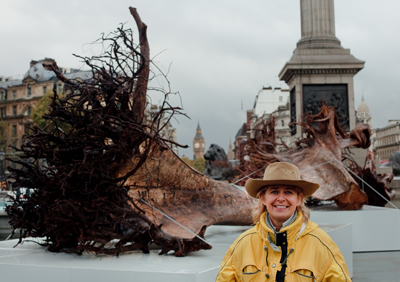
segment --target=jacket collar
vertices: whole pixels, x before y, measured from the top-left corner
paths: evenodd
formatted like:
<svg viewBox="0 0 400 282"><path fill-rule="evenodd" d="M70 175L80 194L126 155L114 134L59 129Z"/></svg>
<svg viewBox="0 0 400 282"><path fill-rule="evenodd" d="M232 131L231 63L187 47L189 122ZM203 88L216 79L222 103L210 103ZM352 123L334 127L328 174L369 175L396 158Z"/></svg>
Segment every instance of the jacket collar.
<svg viewBox="0 0 400 282"><path fill-rule="evenodd" d="M304 231L300 232L303 234L299 234L300 230L304 230L304 226L302 229L303 223L303 216L301 212L298 212L296 220L294 222L287 226L282 228L279 232L280 233L285 232L286 230L288 244L290 244L298 237L302 236L304 233ZM266 238L270 237L273 242L275 242L275 234L273 230L266 224L265 219L267 212L264 212L261 216L259 222L258 221L259 229L259 233L260 231L262 238ZM310 231L308 227L311 227L308 223L306 228L305 228L308 232Z"/></svg>

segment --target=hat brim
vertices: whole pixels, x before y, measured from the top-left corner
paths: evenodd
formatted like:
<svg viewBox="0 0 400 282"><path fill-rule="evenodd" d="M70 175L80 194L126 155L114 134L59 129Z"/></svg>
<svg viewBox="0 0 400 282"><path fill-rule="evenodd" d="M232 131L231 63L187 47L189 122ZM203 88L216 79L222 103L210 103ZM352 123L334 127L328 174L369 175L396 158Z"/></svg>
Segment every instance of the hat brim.
<svg viewBox="0 0 400 282"><path fill-rule="evenodd" d="M254 198L257 198L257 194L260 190L261 188L265 186L276 185L288 185L297 186L302 189L304 198L305 197L309 197L321 186L317 183L315 183L304 180L272 180L252 179L248 179L245 185L245 188L249 195Z"/></svg>

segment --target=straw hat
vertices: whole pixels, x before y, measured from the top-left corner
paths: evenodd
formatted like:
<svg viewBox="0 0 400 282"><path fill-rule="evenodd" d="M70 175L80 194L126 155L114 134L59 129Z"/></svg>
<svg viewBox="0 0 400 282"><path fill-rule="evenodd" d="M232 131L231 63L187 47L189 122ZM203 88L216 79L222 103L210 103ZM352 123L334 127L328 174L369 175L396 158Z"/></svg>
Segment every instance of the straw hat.
<svg viewBox="0 0 400 282"><path fill-rule="evenodd" d="M277 185L277 184L297 186L303 190L303 196L306 197L310 196L319 188L319 184L311 182L306 181L301 179L300 174L298 167L292 164L284 162L278 162L269 165L265 170L264 177L263 179L250 179L246 181L245 188L246 190L251 197L257 198L257 194L262 187L270 185Z"/></svg>

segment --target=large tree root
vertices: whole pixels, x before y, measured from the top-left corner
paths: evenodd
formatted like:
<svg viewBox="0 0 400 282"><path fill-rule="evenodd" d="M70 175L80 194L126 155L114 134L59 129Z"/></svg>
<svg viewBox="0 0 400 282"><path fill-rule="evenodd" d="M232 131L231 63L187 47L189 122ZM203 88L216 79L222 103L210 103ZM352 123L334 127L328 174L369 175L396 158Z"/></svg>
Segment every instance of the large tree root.
<svg viewBox="0 0 400 282"><path fill-rule="evenodd" d="M275 143L274 124L273 119L265 124L258 132L255 139L248 141L245 153L251 158L248 162L242 158L240 168L244 176L271 163L282 161L292 163L298 166L301 172L302 178L320 184L320 188L313 195L314 198L321 200L334 200L341 210L354 210L359 209L365 204L369 202L369 197L376 197L370 194L367 195L361 188L358 181L354 179L342 162L345 159L342 153L343 150L352 146L363 148L368 148L370 144L370 130L368 125L363 124L359 125L348 134L345 134L340 127L335 114L334 108L323 105L319 114L315 115L310 114L304 117L298 124L303 127L306 137L297 142L297 148L291 149L283 153L278 153L276 149L278 145L283 145ZM257 174L252 175L252 178L263 178L263 170L259 170ZM386 182L390 179L385 177ZM245 181L244 179L241 184L243 185ZM376 178L377 176L370 175Z"/></svg>
<svg viewBox="0 0 400 282"><path fill-rule="evenodd" d="M28 200L14 199L13 205L7 208L14 230L20 229L20 241L26 237L44 237L42 245L47 247L49 251L81 254L86 251L102 254L116 254L139 249L148 254L150 242L160 245L163 254L173 251L176 256L183 256L192 251L212 248L201 239L208 225L215 224L251 224L251 207L253 200L243 191L226 183L217 182L190 168L170 150L171 141L163 137L162 129L175 113L182 114L180 108L173 107L167 102L170 92L159 89L165 96L159 111L151 114L146 111L147 101L147 87L150 70L150 57L145 25L134 8L129 8L139 30L139 45L134 44L132 31L121 26L117 31L99 39L105 46L109 45L104 54L83 59L92 71L92 78L84 81L69 79L60 72L56 63L45 65L48 70L54 71L58 78L65 83L65 97L60 97L55 88L49 112L43 117L47 123L46 128L32 127L32 134L26 136L25 143L18 150L19 160L15 160L22 168L9 168L15 181L15 187L33 187L34 191ZM169 218L183 225L184 229Z"/></svg>

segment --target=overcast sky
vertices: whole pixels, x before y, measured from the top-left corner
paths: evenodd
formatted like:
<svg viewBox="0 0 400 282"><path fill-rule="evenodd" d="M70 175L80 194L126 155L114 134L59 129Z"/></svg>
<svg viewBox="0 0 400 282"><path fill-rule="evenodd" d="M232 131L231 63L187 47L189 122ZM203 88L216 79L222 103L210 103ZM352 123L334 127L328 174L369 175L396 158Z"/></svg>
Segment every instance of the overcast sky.
<svg viewBox="0 0 400 282"><path fill-rule="evenodd" d="M193 156L192 141L199 121L207 148L213 143L220 145L227 151L229 140L234 138L244 119L244 111L253 107L255 97L263 86L288 87L276 77L284 65L290 58L301 36L300 25L300 0L294 0L167 0L132 0L128 1L82 0L57 1L43 0L3 0L0 11L1 42L0 55L0 76L10 76L20 79L27 71L31 60L39 60L45 57L54 58L61 67L83 68L83 64L71 54L90 56L97 50L90 43L97 39L102 32L108 33L114 30L122 23L136 31L136 27L128 9L129 6L136 7L142 19L148 26L148 35L151 53L155 63L165 70L171 64L168 77L173 91L180 93L181 100L173 97L169 100L176 106L183 106L184 112L192 119L180 118L173 122L179 143L189 145L190 149L179 149L180 155ZM344 48L349 48L355 57L366 62L365 68L355 76L355 104L357 109L363 95L372 115L373 128L385 127L389 119L400 119L399 73L400 57L399 18L400 2L395 0L368 1L364 0L335 0L336 35ZM241 100L245 110L241 112Z"/></svg>

